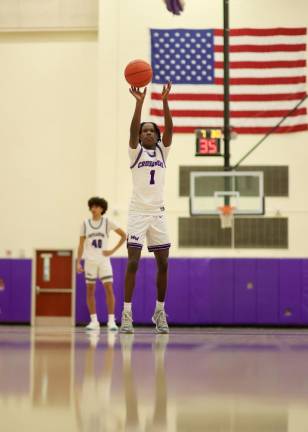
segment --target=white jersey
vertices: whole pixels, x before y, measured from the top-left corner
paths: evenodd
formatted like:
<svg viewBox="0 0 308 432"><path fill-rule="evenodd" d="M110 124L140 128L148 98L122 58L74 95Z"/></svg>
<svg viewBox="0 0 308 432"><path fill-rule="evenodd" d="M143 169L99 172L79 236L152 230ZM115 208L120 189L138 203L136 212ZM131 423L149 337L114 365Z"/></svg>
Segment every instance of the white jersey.
<svg viewBox="0 0 308 432"><path fill-rule="evenodd" d="M147 150L139 144L136 149L129 148L129 152L133 182L133 191L129 209L130 213L134 213L152 215L157 215L164 211L164 192L166 165L166 159L167 159L170 147L166 147L161 143L157 143L155 150Z"/></svg>
<svg viewBox="0 0 308 432"><path fill-rule="evenodd" d="M97 261L101 261L105 258L102 253L104 250L108 249L108 239L110 231L118 229L117 225L104 216L103 215L99 221L95 221L91 219L86 219L83 223L81 227L80 236L86 237L83 256L85 260Z"/></svg>

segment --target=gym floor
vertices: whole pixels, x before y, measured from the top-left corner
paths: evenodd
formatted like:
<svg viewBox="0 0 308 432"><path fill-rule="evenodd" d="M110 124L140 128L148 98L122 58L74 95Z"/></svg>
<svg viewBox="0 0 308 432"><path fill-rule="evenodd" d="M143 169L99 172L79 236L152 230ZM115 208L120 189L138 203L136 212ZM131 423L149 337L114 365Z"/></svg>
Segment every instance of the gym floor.
<svg viewBox="0 0 308 432"><path fill-rule="evenodd" d="M108 334L103 328L99 334L86 334L83 329L14 327L2 326L0 332L0 406L1 429L5 432L22 431L96 432L123 431L232 432L302 432L308 430L308 330L290 329L257 329L187 328L171 329L170 336L153 334L152 328L136 328L135 335Z"/></svg>

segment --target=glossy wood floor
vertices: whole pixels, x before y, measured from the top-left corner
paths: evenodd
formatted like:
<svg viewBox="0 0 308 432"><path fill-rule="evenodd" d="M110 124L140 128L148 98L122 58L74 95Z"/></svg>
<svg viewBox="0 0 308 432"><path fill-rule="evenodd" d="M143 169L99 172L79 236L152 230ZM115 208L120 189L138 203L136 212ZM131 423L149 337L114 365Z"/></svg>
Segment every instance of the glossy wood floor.
<svg viewBox="0 0 308 432"><path fill-rule="evenodd" d="M174 329L169 337L153 335L152 329L137 329L134 336L109 334L102 330L100 334L86 334L82 329L46 328L37 329L0 326L0 431L5 432L63 432L79 431L86 432L132 431L215 432L303 432L308 431L308 330Z"/></svg>

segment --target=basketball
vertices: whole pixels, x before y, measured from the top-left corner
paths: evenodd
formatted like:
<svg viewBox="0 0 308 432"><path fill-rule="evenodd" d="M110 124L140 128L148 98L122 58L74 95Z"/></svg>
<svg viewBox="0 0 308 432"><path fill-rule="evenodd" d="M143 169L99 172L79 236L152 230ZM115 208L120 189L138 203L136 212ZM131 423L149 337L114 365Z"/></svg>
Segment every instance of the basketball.
<svg viewBox="0 0 308 432"><path fill-rule="evenodd" d="M127 81L131 86L139 88L139 87L143 87L147 85L151 82L152 76L152 68L150 64L143 60L138 59L132 61L126 66L124 74Z"/></svg>

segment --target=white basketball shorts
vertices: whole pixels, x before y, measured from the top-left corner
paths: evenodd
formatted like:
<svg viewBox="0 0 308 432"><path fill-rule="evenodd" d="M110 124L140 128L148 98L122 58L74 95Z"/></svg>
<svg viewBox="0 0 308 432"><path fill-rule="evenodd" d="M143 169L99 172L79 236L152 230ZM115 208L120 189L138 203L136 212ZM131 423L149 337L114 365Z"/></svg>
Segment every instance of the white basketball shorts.
<svg viewBox="0 0 308 432"><path fill-rule="evenodd" d="M164 214L156 215L149 215L130 213L128 217L127 240L127 246L142 249L145 240L146 238L149 252L153 252L164 249L169 249L171 245L169 238L166 218Z"/></svg>
<svg viewBox="0 0 308 432"><path fill-rule="evenodd" d="M113 282L113 272L111 262L109 257L105 257L105 258L99 261L85 260L85 264L84 268L85 274L85 278L88 283L95 282L98 278L103 282Z"/></svg>

